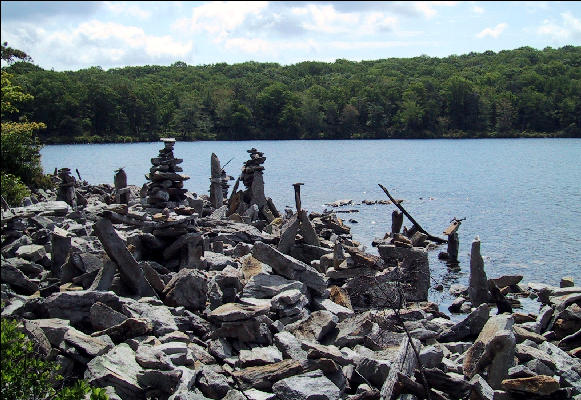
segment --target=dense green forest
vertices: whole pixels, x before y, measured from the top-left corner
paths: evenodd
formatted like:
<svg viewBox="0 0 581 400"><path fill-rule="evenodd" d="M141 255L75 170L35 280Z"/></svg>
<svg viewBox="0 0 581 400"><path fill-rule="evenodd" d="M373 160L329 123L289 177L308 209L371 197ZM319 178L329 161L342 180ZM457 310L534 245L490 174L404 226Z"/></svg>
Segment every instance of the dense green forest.
<svg viewBox="0 0 581 400"><path fill-rule="evenodd" d="M60 72L45 70L27 61L17 62L3 69L13 75L13 82L35 98L20 108L20 116L47 124L40 136L44 143L127 141L150 141L167 135L183 140L310 139L380 138L501 137L545 136L557 137L581 137L581 46L566 46L558 49L548 48L540 50L527 47L495 53L491 51L438 58L423 56L412 58L393 58L356 62L339 59L333 63L305 62L287 66L271 63L248 62L231 65L223 63L195 67L179 61L170 66L127 67L107 70L97 67L75 71Z"/></svg>

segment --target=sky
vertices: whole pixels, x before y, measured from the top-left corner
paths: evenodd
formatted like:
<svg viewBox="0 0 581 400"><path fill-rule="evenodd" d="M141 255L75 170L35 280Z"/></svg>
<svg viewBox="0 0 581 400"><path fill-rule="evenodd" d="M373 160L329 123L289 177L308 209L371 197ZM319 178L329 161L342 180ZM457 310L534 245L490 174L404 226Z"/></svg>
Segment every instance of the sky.
<svg viewBox="0 0 581 400"><path fill-rule="evenodd" d="M541 49L548 47L559 48L566 45L581 46L581 1L556 2L536 1L505 2L443 1L422 2L312 1L261 2L225 1L208 2L168 1L161 2L85 1L1 1L1 41L30 55L37 66L58 71L75 70L98 66L104 69L146 65L170 65L178 61L191 65L205 65L219 63L235 64L248 61L271 62L288 65L304 61L334 62L337 58L355 61L419 56L444 57L475 52L510 50L525 46Z"/></svg>

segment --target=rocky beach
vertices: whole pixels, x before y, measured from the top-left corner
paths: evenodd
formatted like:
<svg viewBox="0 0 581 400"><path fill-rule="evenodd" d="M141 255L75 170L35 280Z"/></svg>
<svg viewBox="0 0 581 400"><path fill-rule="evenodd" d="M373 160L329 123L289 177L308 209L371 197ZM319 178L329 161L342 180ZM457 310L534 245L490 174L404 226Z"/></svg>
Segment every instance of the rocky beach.
<svg viewBox="0 0 581 400"><path fill-rule="evenodd" d="M412 228L401 231L404 219L399 201L380 200L395 207L391 232L377 232L383 238L373 241L379 255L368 254L335 211L317 213L302 209L300 194L302 184L289 182L295 188L295 208L276 209L263 176L267 156L253 147L228 197L228 177L215 154L208 162L209 194L195 194L184 189L181 161L173 156L174 139L163 139L163 147L153 159L144 187L128 186L118 170L114 184L89 185L63 168L53 176L57 191L36 191L23 207L2 209L2 317L20 320L21 328L45 359L57 361L66 380L85 379L92 385L105 388L110 399L226 399L231 400L354 399L581 399L581 288L564 276L559 287L524 281L519 275L487 276L478 238L472 240L469 286L454 285L449 289L456 299L447 311L427 299L432 283L427 251L440 251L442 258L453 264L457 256L459 219L444 240L430 235L408 216ZM538 313L522 312L520 300L538 301ZM349 203L337 201L334 209Z"/></svg>

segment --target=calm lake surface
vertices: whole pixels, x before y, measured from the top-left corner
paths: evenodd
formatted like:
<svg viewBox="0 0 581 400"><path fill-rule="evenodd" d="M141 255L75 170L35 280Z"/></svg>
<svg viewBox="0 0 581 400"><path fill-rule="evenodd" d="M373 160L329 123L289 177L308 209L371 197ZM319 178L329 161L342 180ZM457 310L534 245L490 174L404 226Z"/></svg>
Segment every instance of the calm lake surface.
<svg viewBox="0 0 581 400"><path fill-rule="evenodd" d="M472 139L468 140L395 140L176 142L174 156L185 159L181 166L191 179L185 182L187 189L199 194L208 194L211 152L220 158L222 165L232 159L225 169L230 176L238 177L243 162L249 158L246 150L254 147L265 154L265 191L281 212L287 206L294 209L293 183L302 182L301 196L304 209L317 212L332 208L324 205L337 200L350 199L356 204L335 210L355 209L358 213L338 214L352 229L353 238L366 245L370 253L378 254L370 242L390 230L393 205L363 205L361 200L387 200L378 184L385 186L395 198L405 200L402 204L417 222L432 235L440 236L453 217L466 218L460 228L460 271L451 271L437 257L438 251L445 251L445 245L429 253L433 283L442 283L446 289L453 283L467 284L469 275L469 257L471 242L477 234L480 238L486 273L489 278L510 274L524 275L523 282L540 282L558 286L562 276L572 276L577 285L581 284L581 139ZM128 184L141 186L151 165L150 161L164 145L160 142L151 143L84 145L50 145L41 149L42 163L46 174L64 166L78 171L90 184L113 183L114 170L123 167L128 175ZM429 294L432 300L444 306L451 301L445 290ZM412 227L406 217L403 225Z"/></svg>

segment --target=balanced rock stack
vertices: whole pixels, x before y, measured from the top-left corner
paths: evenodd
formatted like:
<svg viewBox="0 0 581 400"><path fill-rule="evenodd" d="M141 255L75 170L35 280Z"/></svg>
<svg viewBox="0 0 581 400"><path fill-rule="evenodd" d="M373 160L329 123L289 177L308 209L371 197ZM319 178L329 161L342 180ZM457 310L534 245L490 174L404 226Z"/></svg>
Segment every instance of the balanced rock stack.
<svg viewBox="0 0 581 400"><path fill-rule="evenodd" d="M242 171L240 178L244 185L249 189L251 188L255 178L261 179L264 168L263 164L266 159L262 152L257 151L257 149L253 148L247 151L250 155L250 160L246 161L243 166Z"/></svg>
<svg viewBox="0 0 581 400"><path fill-rule="evenodd" d="M226 199L228 196L229 187L229 183L228 182L233 179L233 177L228 175L227 175L226 171L222 168L221 173L221 185L223 194L223 198Z"/></svg>
<svg viewBox="0 0 581 400"><path fill-rule="evenodd" d="M250 159L243 164L242 172L233 189L232 195L229 201L229 215L235 213L252 221L259 219L270 222L280 215L276 209L271 199L265 197L264 188L263 172L264 168L263 164L266 159L263 154L253 147L252 149L246 151L250 154ZM247 190L236 192L237 186L241 180Z"/></svg>
<svg viewBox="0 0 581 400"><path fill-rule="evenodd" d="M69 173L71 172L69 168L63 168L58 171L58 176L60 179L60 183L57 196L57 200L64 201L71 206L76 209L77 203L76 205L75 184L75 178Z"/></svg>
<svg viewBox="0 0 581 400"><path fill-rule="evenodd" d="M163 209L168 206L174 206L169 202L178 203L185 200L185 194L187 190L183 188L183 181L188 180L189 176L183 175L178 173L184 171L177 165L183 162L183 159L174 158L173 149L175 142L175 138L162 138L161 141L165 143L165 147L159 151L159 156L151 159L152 165L149 174L146 174L146 178L150 181L147 185L147 203L152 206Z"/></svg>

